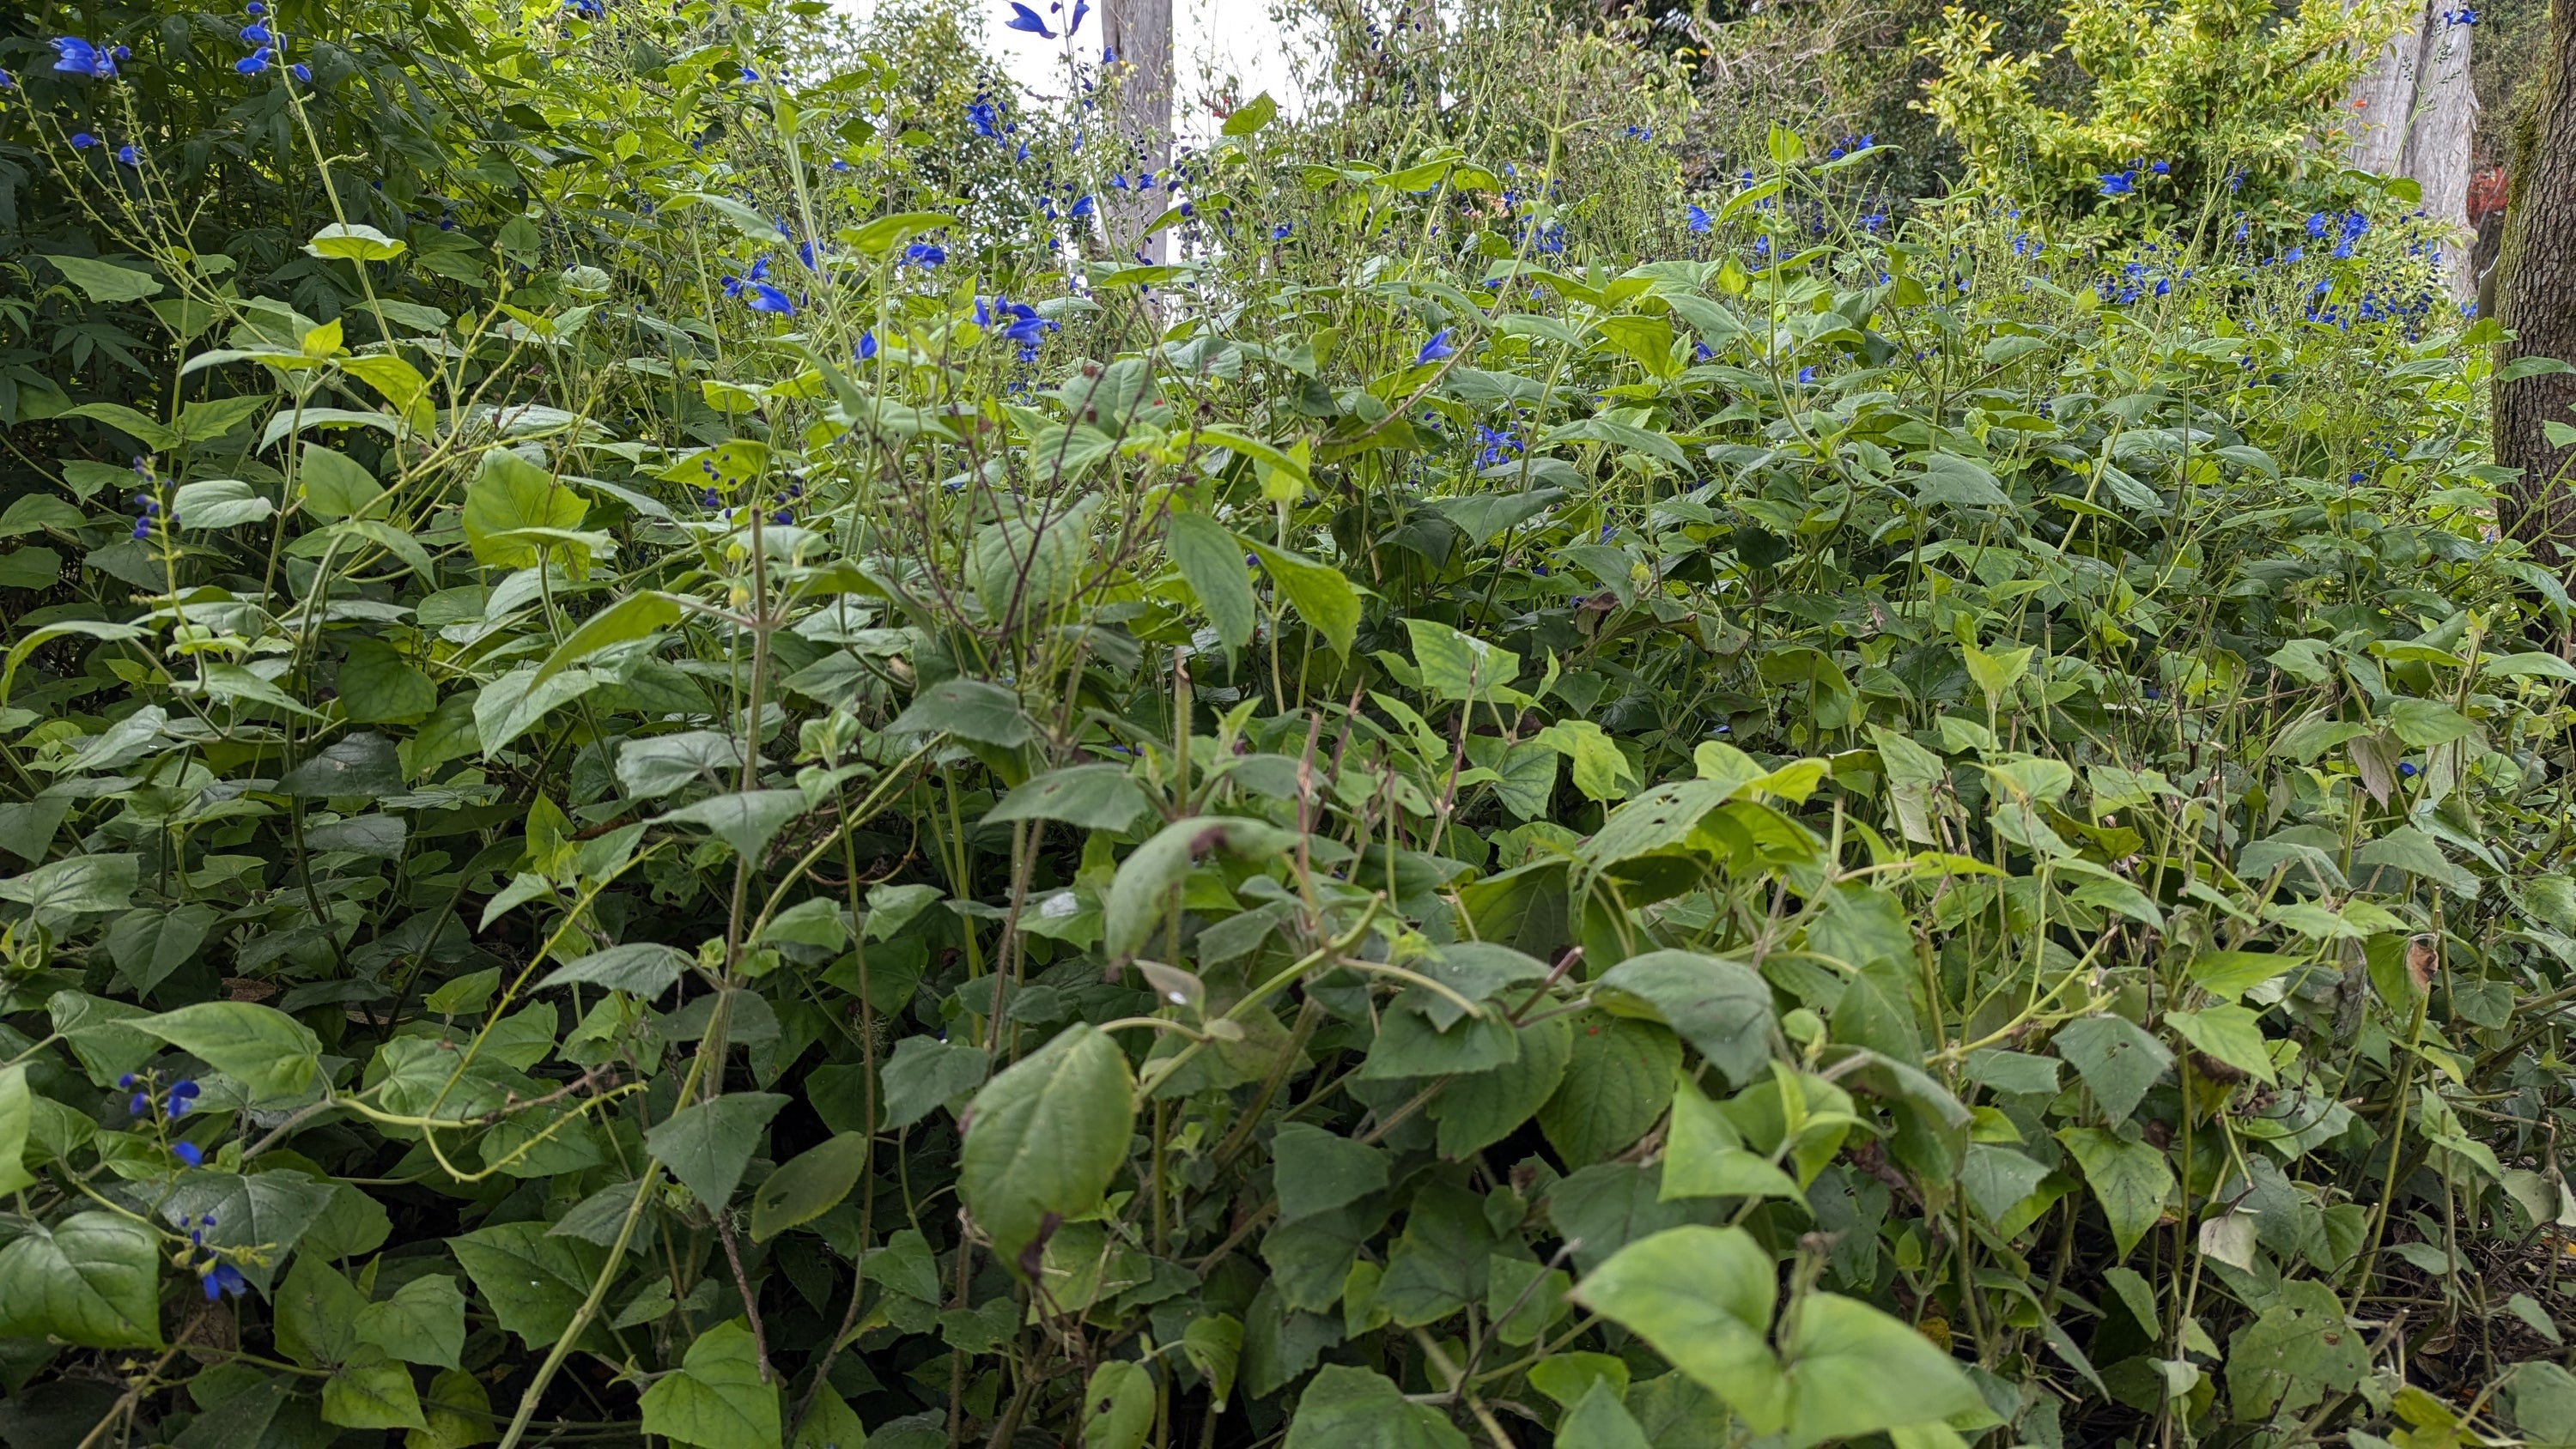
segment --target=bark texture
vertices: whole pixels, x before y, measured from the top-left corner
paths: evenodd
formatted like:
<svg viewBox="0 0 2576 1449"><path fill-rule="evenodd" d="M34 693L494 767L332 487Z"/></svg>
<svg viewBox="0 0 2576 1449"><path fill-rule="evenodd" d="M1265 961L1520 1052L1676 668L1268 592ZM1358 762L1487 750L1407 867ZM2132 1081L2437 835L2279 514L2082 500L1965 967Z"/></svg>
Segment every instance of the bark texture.
<svg viewBox="0 0 2576 1449"><path fill-rule="evenodd" d="M2576 0L2553 0L2542 72L2529 111L2519 118L2500 272L2499 320L2512 336L2499 346L2499 375L2516 358L2550 358L2576 365ZM2546 423L2576 426L2576 376L2556 373L2495 382L2492 403L2497 461L2522 471L2509 496L2508 529L2534 546L2542 561L2565 571L2576 564L2576 447L2555 447L2547 440Z"/></svg>
<svg viewBox="0 0 2576 1449"><path fill-rule="evenodd" d="M2466 302L2474 294L2469 209L2477 106L2470 68L2473 27L2451 19L2466 0L2424 0L2407 27L2389 41L2373 66L2354 81L2350 94L2352 164L2368 171L2410 177L2421 187L2423 213L2452 231L2453 243L2442 253L2454 298Z"/></svg>
<svg viewBox="0 0 2576 1449"><path fill-rule="evenodd" d="M1161 263L1167 260L1166 233L1145 234L1145 229L1164 209L1169 196L1164 188L1172 158L1174 73L1172 0L1106 0L1103 17L1105 43L1116 58L1116 115L1122 167L1132 181L1139 170L1152 173L1157 185L1152 189L1111 189L1104 215L1109 241L1120 260Z"/></svg>

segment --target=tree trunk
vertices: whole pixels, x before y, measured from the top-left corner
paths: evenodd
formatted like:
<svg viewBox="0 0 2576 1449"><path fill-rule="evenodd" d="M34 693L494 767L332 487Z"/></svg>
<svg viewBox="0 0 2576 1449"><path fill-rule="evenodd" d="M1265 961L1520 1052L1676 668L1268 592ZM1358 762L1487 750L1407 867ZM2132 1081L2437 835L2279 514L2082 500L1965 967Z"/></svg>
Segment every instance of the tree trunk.
<svg viewBox="0 0 2576 1449"><path fill-rule="evenodd" d="M2543 563L2566 572L2576 560L2575 446L2552 446L2544 428L2550 422L2576 426L2576 376L2557 372L2502 381L2502 368L2517 358L2549 358L2576 365L2576 0L2553 0L2539 81L2529 109L2518 120L2500 272L2499 319L2511 337L2499 346L2499 378L2491 396L2497 461L2520 472L2507 497L2507 528L2530 544Z"/></svg>
<svg viewBox="0 0 2576 1449"><path fill-rule="evenodd" d="M1109 240L1121 262L1161 263L1168 259L1165 233L1145 234L1145 229L1165 209L1172 152L1174 87L1172 0L1105 0L1103 36L1117 64L1116 120L1120 150L1116 158L1130 185L1128 189L1111 188L1103 215ZM1142 172L1154 180L1152 190L1137 186Z"/></svg>
<svg viewBox="0 0 2576 1449"><path fill-rule="evenodd" d="M2471 26L2449 19L2466 0L2424 0L2407 27L2389 41L2373 66L2354 81L2348 98L2353 120L2350 159L2354 166L2385 175L2404 175L2419 183L2423 213L2451 233L2442 254L2447 282L2456 300L2469 301L2476 285L2469 257L2473 244L2467 204L2472 175L2476 101L2470 73Z"/></svg>

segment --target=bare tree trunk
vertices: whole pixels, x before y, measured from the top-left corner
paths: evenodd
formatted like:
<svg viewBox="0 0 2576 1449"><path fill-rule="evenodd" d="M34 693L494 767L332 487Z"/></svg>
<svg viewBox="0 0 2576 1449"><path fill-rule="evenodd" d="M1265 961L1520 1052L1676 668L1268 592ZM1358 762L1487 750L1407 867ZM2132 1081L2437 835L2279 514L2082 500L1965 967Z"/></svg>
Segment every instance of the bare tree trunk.
<svg viewBox="0 0 2576 1449"><path fill-rule="evenodd" d="M2389 41L2373 66L2354 81L2349 97L2353 120L2350 160L2357 167L2385 175L2403 175L2416 181L2422 190L2422 211L2452 234L2442 252L2447 282L2456 300L2466 301L2473 295L2474 275L2468 260L2472 244L2467 208L2477 103L2469 69L2471 27L2451 20L2462 0L2424 0L2406 27Z"/></svg>
<svg viewBox="0 0 2576 1449"><path fill-rule="evenodd" d="M1168 259L1165 233L1145 234L1145 229L1165 208L1172 152L1174 82L1172 0L1105 0L1104 36L1117 64L1116 120L1119 146L1118 162L1131 187L1111 190L1103 218L1119 260L1160 263ZM1153 177L1154 189L1139 187L1140 172Z"/></svg>
<svg viewBox="0 0 2576 1449"><path fill-rule="evenodd" d="M2402 162L2417 92L2424 17L2420 9L2414 21L2387 42L2374 64L2354 80L2348 99L2353 118L2350 160L2355 167L2384 175L2397 173Z"/></svg>
<svg viewBox="0 0 2576 1449"><path fill-rule="evenodd" d="M2466 205L2472 178L2477 102L2469 68L2473 27L2434 15L2425 28L2417 94L2417 113L2408 134L2403 173L2420 183L2422 212L2450 233L2441 255L2455 301L2468 301L2474 294L2475 278L2470 262L2475 239Z"/></svg>
<svg viewBox="0 0 2576 1449"><path fill-rule="evenodd" d="M2497 461L2521 471L2508 496L2506 527L2532 545L2542 561L2567 573L2576 561L2575 447L2550 444L2544 426L2552 422L2576 427L2576 377L2561 371L2503 382L2502 367L2518 358L2550 358L2576 365L2576 0L2552 0L2541 74L2528 111L2518 119L2502 256L2499 317L2511 338L2499 346L2499 381L2494 384L2492 410Z"/></svg>

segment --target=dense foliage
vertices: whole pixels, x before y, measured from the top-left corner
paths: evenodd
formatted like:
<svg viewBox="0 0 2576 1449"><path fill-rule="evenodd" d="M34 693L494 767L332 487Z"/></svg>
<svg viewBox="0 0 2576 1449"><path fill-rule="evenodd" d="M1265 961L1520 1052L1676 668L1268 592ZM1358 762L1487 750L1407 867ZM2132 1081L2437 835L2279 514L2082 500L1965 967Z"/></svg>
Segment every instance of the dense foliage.
<svg viewBox="0 0 2576 1449"><path fill-rule="evenodd" d="M2576 995L2564 589L2493 532L2480 345L2387 197L2281 227L2091 251L2083 222L1974 190L1888 220L1870 146L1770 133L1767 162L1694 193L1583 55L1526 105L1585 120L1579 171L1562 132L1391 94L1303 123L1256 97L1168 175L1141 178L1097 135L1089 31L1071 38L1076 109L1050 116L978 74L951 17L855 50L817 36L821 11L394 8L94 9L81 35L5 40L8 194L1 701L0 1438L27 1445L561 1444L1563 1446L2576 1443L2576 1382L2561 1365L2566 1006ZM1134 266L1097 229L1113 191L1162 197L1178 261Z"/></svg>

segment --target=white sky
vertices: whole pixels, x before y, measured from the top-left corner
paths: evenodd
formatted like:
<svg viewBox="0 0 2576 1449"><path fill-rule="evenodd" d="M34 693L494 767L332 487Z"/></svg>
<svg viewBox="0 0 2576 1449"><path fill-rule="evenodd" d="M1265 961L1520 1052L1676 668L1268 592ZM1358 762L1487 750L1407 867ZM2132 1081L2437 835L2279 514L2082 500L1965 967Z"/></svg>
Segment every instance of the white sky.
<svg viewBox="0 0 2576 1449"><path fill-rule="evenodd" d="M1177 130L1183 137L1202 140L1213 135L1218 123L1200 103L1208 89L1201 75L1234 76L1239 82L1238 104L1267 90L1285 111L1296 111L1299 98L1288 70L1287 38L1269 15L1271 0L1173 0ZM1040 97L1061 97L1066 89L1062 62L1066 39L1050 41L1003 26L1012 13L1006 0L980 0L985 16L987 45L1001 57L1013 79ZM1096 62L1102 34L1101 0L1095 0L1074 41ZM1074 0L1063 0L1061 11L1050 11L1050 0L1025 0L1056 31L1072 13ZM901 7L903 0L840 0L845 7L863 15Z"/></svg>

